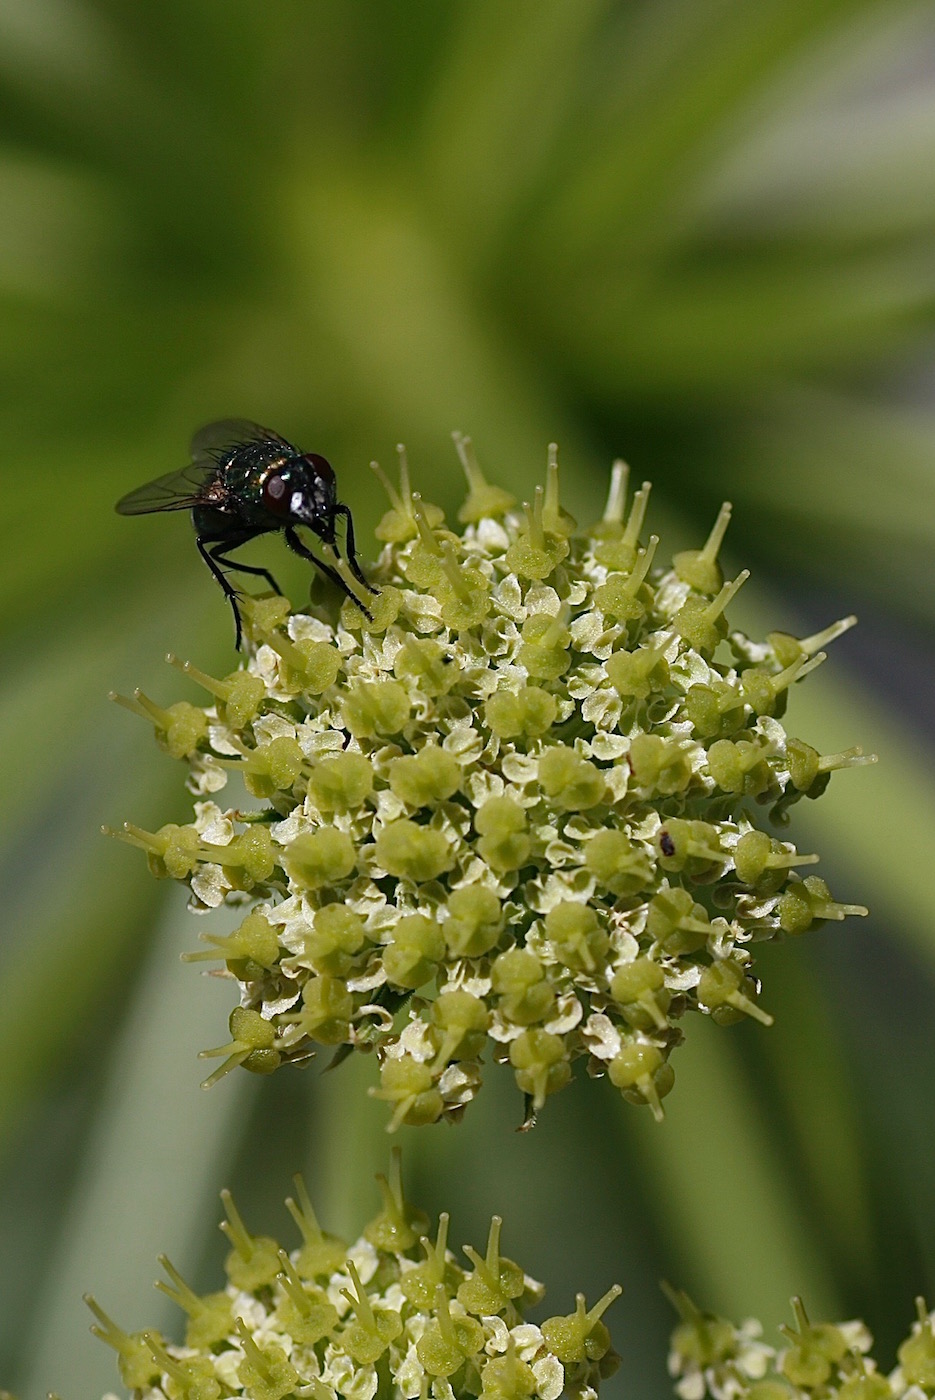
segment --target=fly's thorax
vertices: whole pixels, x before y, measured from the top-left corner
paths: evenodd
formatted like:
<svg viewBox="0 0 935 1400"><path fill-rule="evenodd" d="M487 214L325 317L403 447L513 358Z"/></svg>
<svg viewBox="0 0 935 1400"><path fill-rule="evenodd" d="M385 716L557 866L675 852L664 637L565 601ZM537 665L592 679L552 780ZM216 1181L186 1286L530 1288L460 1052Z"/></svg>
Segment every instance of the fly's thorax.
<svg viewBox="0 0 935 1400"><path fill-rule="evenodd" d="M232 497L228 497L223 506L199 505L192 508L192 518L196 535L203 541L218 541L227 540L244 530L253 530L255 534L259 530L236 504Z"/></svg>

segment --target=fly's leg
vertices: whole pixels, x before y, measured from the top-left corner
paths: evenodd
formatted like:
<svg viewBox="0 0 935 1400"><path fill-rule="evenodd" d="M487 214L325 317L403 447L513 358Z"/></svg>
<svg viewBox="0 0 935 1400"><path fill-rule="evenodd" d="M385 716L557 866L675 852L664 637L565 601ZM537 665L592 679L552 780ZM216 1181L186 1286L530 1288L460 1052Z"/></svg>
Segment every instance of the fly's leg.
<svg viewBox="0 0 935 1400"><path fill-rule="evenodd" d="M366 607L352 592L346 582L334 568L316 557L308 547L304 545L293 527L287 527L284 532L286 542L290 549L301 557L312 563L342 591L361 611L369 620L373 620L372 614Z"/></svg>
<svg viewBox="0 0 935 1400"><path fill-rule="evenodd" d="M241 650L242 634L242 621L240 611L237 604L238 591L230 584L220 563L216 561L215 554L205 546L208 542L196 536L196 544L199 552L215 578L221 587L231 606L235 622L236 637L235 642L235 650ZM220 542L223 550L224 542Z"/></svg>
<svg viewBox="0 0 935 1400"><path fill-rule="evenodd" d="M240 594L227 579L225 568L261 577L267 581L275 593L281 596L281 591L269 571L261 567L243 564L229 558L229 552L240 547L261 532L253 531L239 531L220 539L196 536L196 540L199 551L227 597L234 614L236 633L236 649L241 650L242 634L242 618L236 601Z"/></svg>
<svg viewBox="0 0 935 1400"><path fill-rule="evenodd" d="M379 589L373 587L365 577L358 562L356 554L354 530L351 512L347 506L339 503L335 506L334 511L335 516L343 516L346 523L346 551L349 565L354 576L369 592L375 596L379 594Z"/></svg>
<svg viewBox="0 0 935 1400"><path fill-rule="evenodd" d="M261 567L248 565L228 559L228 551L233 548L237 548L247 541L239 541L235 544L224 543L222 548L215 548L211 556L220 564L225 564L230 568L236 571L264 578L277 596L283 596L282 592L271 573L266 569Z"/></svg>

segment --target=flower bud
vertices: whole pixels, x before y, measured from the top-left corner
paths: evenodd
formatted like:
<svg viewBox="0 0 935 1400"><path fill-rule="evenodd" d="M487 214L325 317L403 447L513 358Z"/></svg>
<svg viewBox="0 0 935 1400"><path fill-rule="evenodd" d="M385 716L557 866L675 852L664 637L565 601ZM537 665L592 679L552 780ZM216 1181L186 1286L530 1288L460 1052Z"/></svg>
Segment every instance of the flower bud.
<svg viewBox="0 0 935 1400"><path fill-rule="evenodd" d="M430 827L420 826L408 819L397 819L384 826L376 838L374 854L377 864L390 875L418 882L432 881L450 868L453 862L448 843L441 832Z"/></svg>

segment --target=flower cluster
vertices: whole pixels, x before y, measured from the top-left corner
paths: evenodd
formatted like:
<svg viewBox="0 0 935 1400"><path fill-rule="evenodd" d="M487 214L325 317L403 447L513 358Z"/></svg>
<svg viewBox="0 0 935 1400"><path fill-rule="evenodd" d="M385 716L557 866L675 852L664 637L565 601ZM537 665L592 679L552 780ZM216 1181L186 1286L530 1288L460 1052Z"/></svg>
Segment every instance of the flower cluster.
<svg viewBox="0 0 935 1400"><path fill-rule="evenodd" d="M724 613L748 573L725 582L717 558L731 510L725 505L704 547L677 553L668 569L656 566L657 536L639 544L650 490L646 483L627 506L626 467L616 464L604 519L580 536L559 502L557 456L551 450L546 485L523 510L483 478L466 440L457 441L470 485L457 532L403 480L376 532L385 545L370 576L380 589L365 611L352 601L295 614L279 595L241 600L249 646L246 666L219 681L187 663L174 663L214 698L205 709L183 700L164 709L142 694L121 701L152 722L163 748L189 764L195 821L149 833L129 824L120 835L147 851L153 872L187 882L198 911L234 902L250 905L242 925L192 957L220 959L242 992L212 1082L237 1064L263 1074L325 1046L376 1050L392 1127L458 1117L480 1087L484 1047L514 1071L529 1120L570 1078L576 1058L656 1115L674 1080L669 1058L688 1010L726 1024L747 1016L769 1023L752 970L751 944L866 910L835 901L821 877L799 873L818 860L776 835L794 801L822 794L833 770L869 761L857 749L825 757L782 726L788 690L824 660L824 647L854 622L849 617L804 640L776 631L759 643L729 628ZM215 800L235 774L242 782L226 810Z"/></svg>
<svg viewBox="0 0 935 1400"><path fill-rule="evenodd" d="M929 1400L935 1393L935 1314L928 1314L923 1298L917 1299L917 1318L910 1335L898 1349L898 1366L887 1375L879 1372L869 1353L874 1340L862 1322L855 1321L839 1324L811 1323L800 1300L793 1299L795 1326L780 1328L787 1344L778 1350L763 1343L760 1324L750 1319L738 1328L725 1319L699 1312L684 1293L667 1290L682 1319L672 1334L669 1365L680 1400L808 1400L903 1400Z"/></svg>
<svg viewBox="0 0 935 1400"><path fill-rule="evenodd" d="M619 1361L601 1316L622 1290L615 1285L589 1310L579 1294L574 1313L549 1318L538 1326L524 1321L523 1308L540 1301L545 1290L499 1251L501 1219L492 1219L485 1255L465 1246L470 1269L463 1268L447 1248L448 1215L440 1216L434 1243L427 1238L428 1218L405 1202L400 1188L398 1155L394 1154L390 1181L380 1177L384 1206L352 1246L321 1230L300 1177L296 1177L297 1199L286 1202L303 1242L289 1254L273 1238L250 1235L227 1192L221 1193L227 1217L221 1226L233 1246L226 1261L227 1285L223 1290L198 1296L165 1257L160 1260L170 1281L156 1284L188 1314L184 1346L174 1345L153 1330L128 1335L90 1298L86 1299L99 1322L92 1330L117 1351L121 1380L142 1400L218 1400L222 1397L279 1400L294 1394L320 1400L372 1400L378 1391L383 1400L455 1400L472 1395L485 1400L559 1400L595 1400L601 1380L613 1373Z"/></svg>

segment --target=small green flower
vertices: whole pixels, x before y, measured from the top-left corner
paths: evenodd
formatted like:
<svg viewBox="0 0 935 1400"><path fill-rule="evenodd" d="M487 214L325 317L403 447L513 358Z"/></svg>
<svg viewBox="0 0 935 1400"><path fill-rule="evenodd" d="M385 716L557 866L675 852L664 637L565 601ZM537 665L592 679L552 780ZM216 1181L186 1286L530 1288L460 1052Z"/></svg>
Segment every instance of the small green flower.
<svg viewBox="0 0 935 1400"><path fill-rule="evenodd" d="M468 1270L447 1247L448 1215L441 1215L434 1244L428 1237L428 1219L402 1197L398 1153L393 1153L390 1180L380 1179L384 1206L351 1247L321 1231L300 1178L295 1178L301 1205L286 1201L304 1242L289 1254L272 1238L250 1235L226 1191L222 1196L227 1217L221 1226L234 1246L226 1261L227 1286L199 1297L164 1256L160 1261L171 1280L156 1285L187 1314L184 1345L171 1342L153 1330L127 1335L91 1298L87 1300L97 1320L92 1330L117 1352L120 1376L126 1386L154 1400L214 1400L242 1396L252 1400L283 1400L294 1394L325 1400L374 1400L377 1390L387 1400L445 1399L556 1400L563 1394L595 1400L602 1382L619 1363L601 1316L622 1290L615 1285L590 1310L580 1294L573 1314L548 1318L539 1327L524 1320L525 1309L541 1301L544 1289L500 1253L501 1220L493 1218L484 1256L467 1246Z"/></svg>
<svg viewBox="0 0 935 1400"><path fill-rule="evenodd" d="M120 702L153 724L159 745L188 764L195 820L151 833L128 824L121 836L145 851L154 874L188 882L195 910L248 901L252 908L239 929L191 957L219 959L241 986L240 1005L210 1084L236 1065L263 1074L327 1045L375 1050L391 1126L458 1118L480 1087L485 1056L512 1071L530 1117L570 1080L577 1060L658 1116L674 1080L670 1059L689 1011L725 1025L747 1016L768 1024L752 962L752 945L866 911L838 901L780 829L796 800L820 796L833 771L872 761L855 749L825 757L783 727L790 690L825 659L825 647L855 621L851 617L805 640L775 631L760 643L730 629L725 611L748 574L725 581L717 558L731 511L724 507L706 543L659 567L657 536L639 544L650 493L645 483L626 509L626 468L615 465L605 517L580 535L560 505L556 451L550 448L546 485L521 513L506 493L486 483L466 439L456 439L470 487L459 534L411 489L406 463L377 533L385 545L371 576L380 588L369 619L352 601L295 614L280 596L243 600L247 667L221 680L174 661L212 697L205 709L184 700L164 709L142 695ZM218 796L237 774L242 786L224 811ZM439 1319L439 1356L455 1334Z"/></svg>
<svg viewBox="0 0 935 1400"><path fill-rule="evenodd" d="M935 1395L935 1333L933 1329L934 1316L928 1313L924 1299L920 1297L916 1299L917 1319L913 1326L911 1334L898 1349L899 1372L900 1384L904 1387L918 1386L927 1396Z"/></svg>
<svg viewBox="0 0 935 1400"><path fill-rule="evenodd" d="M935 1394L935 1350L932 1321L921 1298L917 1300L918 1321L898 1351L900 1365L888 1375L880 1373L869 1354L874 1339L859 1320L837 1324L810 1322L800 1299L792 1299L795 1326L779 1328L788 1345L778 1350L761 1341L762 1326L752 1318L738 1327L724 1319L699 1311L685 1293L663 1287L681 1317L671 1336L669 1366L679 1400L836 1400L925 1400Z"/></svg>

